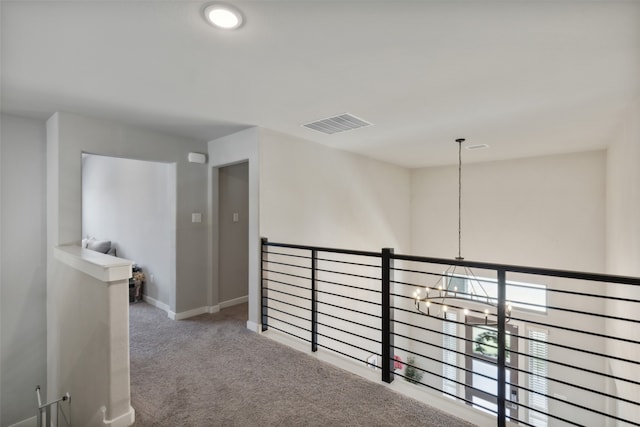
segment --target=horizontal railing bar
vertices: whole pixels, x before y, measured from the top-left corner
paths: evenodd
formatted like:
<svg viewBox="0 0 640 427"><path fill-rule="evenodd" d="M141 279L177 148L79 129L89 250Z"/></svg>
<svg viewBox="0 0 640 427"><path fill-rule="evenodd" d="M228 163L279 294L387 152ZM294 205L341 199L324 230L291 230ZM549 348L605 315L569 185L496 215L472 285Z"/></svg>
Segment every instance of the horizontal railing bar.
<svg viewBox="0 0 640 427"><path fill-rule="evenodd" d="M574 309L558 307L554 306L546 306L550 310L554 310L571 313L597 317L612 320L622 321L634 323L640 323L640 320L624 318L621 317L608 315L604 314L584 312L584 311ZM640 342L636 341L636 343L640 343Z"/></svg>
<svg viewBox="0 0 640 427"><path fill-rule="evenodd" d="M393 348L404 351L423 358L430 360L439 364L446 365L452 367L456 369L464 372L473 373L491 380L495 380L495 378L487 374L477 373L471 370L445 361L431 356L421 354L411 350L405 349L403 347L395 346L394 344ZM443 348L442 349L453 352L459 355L464 353L457 352L459 351ZM449 379L440 374L432 374L438 376L444 379ZM461 385L467 386L466 383L457 382ZM474 359L479 360L485 361L485 360L473 357ZM395 334L398 336L406 337L404 336Z"/></svg>
<svg viewBox="0 0 640 427"><path fill-rule="evenodd" d="M354 345L354 344L346 342L341 340L318 332L318 336L321 336L326 338L357 349L369 353L375 354L375 351ZM327 348L329 347L324 347Z"/></svg>
<svg viewBox="0 0 640 427"><path fill-rule="evenodd" d="M321 322L317 322L318 325L324 326L347 334L353 336L370 341L371 341L378 343L380 342L375 339L371 338L345 330L344 329L329 325Z"/></svg>
<svg viewBox="0 0 640 427"><path fill-rule="evenodd" d="M300 296L290 293L286 292L273 288L268 288L268 291L271 291L286 295L288 295L297 298L306 300L311 301L311 299L306 297ZM278 283L282 283L280 282L275 282Z"/></svg>
<svg viewBox="0 0 640 427"><path fill-rule="evenodd" d="M268 251L264 251L261 253L271 255L276 255L292 257L307 259L311 259L311 256L307 256L292 254L283 253ZM263 261L267 261L269 260L265 260Z"/></svg>
<svg viewBox="0 0 640 427"><path fill-rule="evenodd" d="M264 298L267 299L269 301L273 301L287 305L294 307L295 307L302 310L311 311L310 308L304 307L294 304L276 299L277 298L267 297L269 298ZM268 308L272 308L272 306L268 306Z"/></svg>
<svg viewBox="0 0 640 427"><path fill-rule="evenodd" d="M315 291L322 294L334 296L351 300L362 302L368 304L377 306L381 306L381 304L357 298L335 293L330 292L322 290ZM320 282L327 283L323 281L318 279L317 281ZM317 301L320 302L320 300Z"/></svg>
<svg viewBox="0 0 640 427"><path fill-rule="evenodd" d="M305 328L287 321L281 319L270 315L267 315L268 318L288 325L305 331L310 333L312 331L310 330ZM271 327L271 324L268 326Z"/></svg>
<svg viewBox="0 0 640 427"><path fill-rule="evenodd" d="M374 252L333 248L302 245L287 244L283 243L268 242L263 244L266 246L277 247L306 250L317 250L318 252L337 253L341 254L362 256L369 257L381 257L381 252Z"/></svg>
<svg viewBox="0 0 640 427"><path fill-rule="evenodd" d="M609 336L609 335L594 332L584 331L579 329L566 327L548 323L535 321L531 319L524 319L511 316L511 320L523 322L560 330L567 331L599 337L622 342L634 344L638 345L640 342L638 341L625 338ZM624 359L618 359L611 356L606 357L613 358L619 360L626 360Z"/></svg>
<svg viewBox="0 0 640 427"><path fill-rule="evenodd" d="M396 271L409 273L413 273L442 277L446 277L447 275L442 273L430 272L429 271L417 270L402 268L395 267L391 269L395 272ZM409 284L411 283L401 282L396 282L394 283L403 284ZM411 284L411 285L416 286L423 286L424 288L424 285L415 285Z"/></svg>
<svg viewBox="0 0 640 427"><path fill-rule="evenodd" d="M299 285L297 285L287 282L279 281L275 279L271 278L265 278L264 280L271 283L284 285L292 287L299 289L301 289L308 292L310 291L310 288ZM267 289L276 289L274 288L264 288Z"/></svg>
<svg viewBox="0 0 640 427"><path fill-rule="evenodd" d="M514 402L520 407L528 409L529 411L533 411L537 413L545 415L549 417L575 426L584 427L584 425L576 422L547 412L543 412L520 402ZM520 420L516 420L521 424L524 422ZM532 424L528 424L524 423L529 426L533 426Z"/></svg>
<svg viewBox="0 0 640 427"><path fill-rule="evenodd" d="M378 331L381 331L381 328L378 328L358 322L348 319L343 318L326 313L322 312L318 312L319 315L327 316L338 320L346 322L365 327Z"/></svg>
<svg viewBox="0 0 640 427"><path fill-rule="evenodd" d="M289 331L284 330L270 324L269 327L269 329L274 329L284 333L290 335L307 342L311 342L311 340L301 337L298 335L294 334Z"/></svg>
<svg viewBox="0 0 640 427"><path fill-rule="evenodd" d="M600 299L627 302L636 303L640 304L640 300L636 299L626 298L606 295L600 294L593 294L576 291L571 291L564 289L560 289L547 287L545 290L551 293L558 293L568 295L575 295Z"/></svg>
<svg viewBox="0 0 640 427"><path fill-rule="evenodd" d="M305 321L310 322L310 319L301 316L286 312L282 310L278 309L274 307L269 307L269 310L273 310L284 314L288 316L291 316Z"/></svg>
<svg viewBox="0 0 640 427"><path fill-rule="evenodd" d="M363 360L358 358L354 356L343 352L324 345L319 343L316 346L324 348L332 352L334 352L350 358L360 362L367 363L369 363L365 360ZM373 354L380 356L380 354L379 353L371 352Z"/></svg>
<svg viewBox="0 0 640 427"><path fill-rule="evenodd" d="M354 265L374 268L381 269L381 265L369 264L364 263L360 263L345 261L337 260L326 258L317 258L318 261L334 262L337 263L350 265Z"/></svg>
<svg viewBox="0 0 640 427"><path fill-rule="evenodd" d="M326 273L342 275L346 276L355 277L379 281L382 279L380 277L376 277L364 275L360 275L351 273L339 272L340 271L327 270L318 268L317 271Z"/></svg>
<svg viewBox="0 0 640 427"><path fill-rule="evenodd" d="M306 280L307 281L311 281L311 278L303 276L290 273L281 272L281 271L267 269L263 269L263 271L276 274L280 274L285 275L290 277L294 277ZM311 288L307 288L301 287L308 290Z"/></svg>
<svg viewBox="0 0 640 427"><path fill-rule="evenodd" d="M272 264L288 266L290 267L299 268L307 270L311 270L311 267L298 265L281 262L269 260L264 260L263 261L269 263L267 264Z"/></svg>
<svg viewBox="0 0 640 427"><path fill-rule="evenodd" d="M364 315L365 315L379 319L381 318L380 315L373 314L358 310L341 306L327 302L320 301L316 301L319 303L317 304L322 304L349 311Z"/></svg>
<svg viewBox="0 0 640 427"><path fill-rule="evenodd" d="M380 293L382 292L378 290L374 290L353 285L348 285L337 282L330 281L326 280L317 279L316 278L317 282L321 282L330 285L341 286L353 289L357 289L376 293Z"/></svg>
<svg viewBox="0 0 640 427"><path fill-rule="evenodd" d="M535 275L558 277L588 281L607 282L632 285L640 285L640 278L628 276L612 275L564 270L543 268L491 263L452 259L446 259L397 254L393 254L392 258L398 260L411 261L435 264L441 264L490 270L503 270L507 272L524 273Z"/></svg>

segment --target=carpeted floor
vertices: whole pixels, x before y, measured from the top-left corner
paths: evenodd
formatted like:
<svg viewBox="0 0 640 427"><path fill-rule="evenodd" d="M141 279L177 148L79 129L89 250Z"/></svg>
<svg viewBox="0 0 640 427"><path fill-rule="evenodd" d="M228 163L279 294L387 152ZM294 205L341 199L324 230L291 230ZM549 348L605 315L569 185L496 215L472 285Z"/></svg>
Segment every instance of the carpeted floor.
<svg viewBox="0 0 640 427"><path fill-rule="evenodd" d="M471 426L465 422L438 411L386 388L282 345L246 329L246 304L235 306L213 315L207 314L180 321L167 319L166 313L145 303L130 305L131 341L131 391L132 405L136 411L136 426L360 426Z"/></svg>

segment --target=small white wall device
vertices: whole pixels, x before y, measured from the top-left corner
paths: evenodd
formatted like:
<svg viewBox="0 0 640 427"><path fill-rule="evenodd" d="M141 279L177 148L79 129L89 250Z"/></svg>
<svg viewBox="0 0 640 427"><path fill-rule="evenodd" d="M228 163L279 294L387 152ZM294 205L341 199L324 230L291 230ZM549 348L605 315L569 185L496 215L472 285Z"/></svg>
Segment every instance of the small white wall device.
<svg viewBox="0 0 640 427"><path fill-rule="evenodd" d="M206 154L193 152L189 152L188 155L188 161L192 163L195 163L202 164L206 163Z"/></svg>

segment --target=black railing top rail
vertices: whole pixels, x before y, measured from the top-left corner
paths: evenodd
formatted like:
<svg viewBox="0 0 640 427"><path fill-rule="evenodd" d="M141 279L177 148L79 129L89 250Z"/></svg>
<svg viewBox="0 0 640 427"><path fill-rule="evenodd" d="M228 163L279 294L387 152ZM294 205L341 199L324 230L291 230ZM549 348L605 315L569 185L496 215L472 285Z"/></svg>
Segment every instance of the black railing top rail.
<svg viewBox="0 0 640 427"><path fill-rule="evenodd" d="M545 276L558 277L588 281L607 282L640 286L640 277L583 272L579 271L545 268L506 264L493 263L445 258L426 257L420 256L392 253L391 257L396 260L411 261L424 263L439 264L458 266L463 266L488 270L501 270L514 273L521 273ZM322 252L336 253L361 256L374 257L381 257L382 253L378 252L344 249L303 245L280 243L265 241L263 244L267 246L306 250L314 250Z"/></svg>
<svg viewBox="0 0 640 427"><path fill-rule="evenodd" d="M392 257L397 260L411 261L436 264L443 264L457 266L463 266L488 270L500 270L508 272L567 278L580 280L602 282L608 282L622 284L636 285L640 286L640 277L605 274L546 268L482 262L463 260L415 256L409 255L393 254Z"/></svg>
<svg viewBox="0 0 640 427"><path fill-rule="evenodd" d="M374 257L381 257L381 253L377 252L354 250L333 248L302 245L279 243L271 242L270 241L262 243L266 246L288 248L292 249L309 250L315 250L321 252L336 253L361 256Z"/></svg>

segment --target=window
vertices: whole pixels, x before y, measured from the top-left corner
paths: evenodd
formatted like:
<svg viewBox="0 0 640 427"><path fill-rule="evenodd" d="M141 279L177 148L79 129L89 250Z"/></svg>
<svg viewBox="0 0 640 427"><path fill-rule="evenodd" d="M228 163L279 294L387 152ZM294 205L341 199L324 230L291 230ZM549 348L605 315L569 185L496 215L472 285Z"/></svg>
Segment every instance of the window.
<svg viewBox="0 0 640 427"><path fill-rule="evenodd" d="M548 350L547 339L547 332L542 330L530 329L528 333L529 343L528 381L530 390L528 402L531 409L529 411L529 423L534 426L539 427L546 427L548 420L547 414L548 410L548 399L546 396L548 392L547 367Z"/></svg>
<svg viewBox="0 0 640 427"><path fill-rule="evenodd" d="M457 289L457 296L470 300L487 301L493 304L497 304L497 280L488 278L477 277L456 274L447 276L446 288L449 293ZM507 281L506 286L506 297L513 307L537 312L546 313L547 309L547 287L544 285L512 281Z"/></svg>
<svg viewBox="0 0 640 427"><path fill-rule="evenodd" d="M443 383L442 388L443 392L446 397L454 398L457 394L457 352L457 322L457 312L451 311L446 313L446 320L443 324Z"/></svg>

